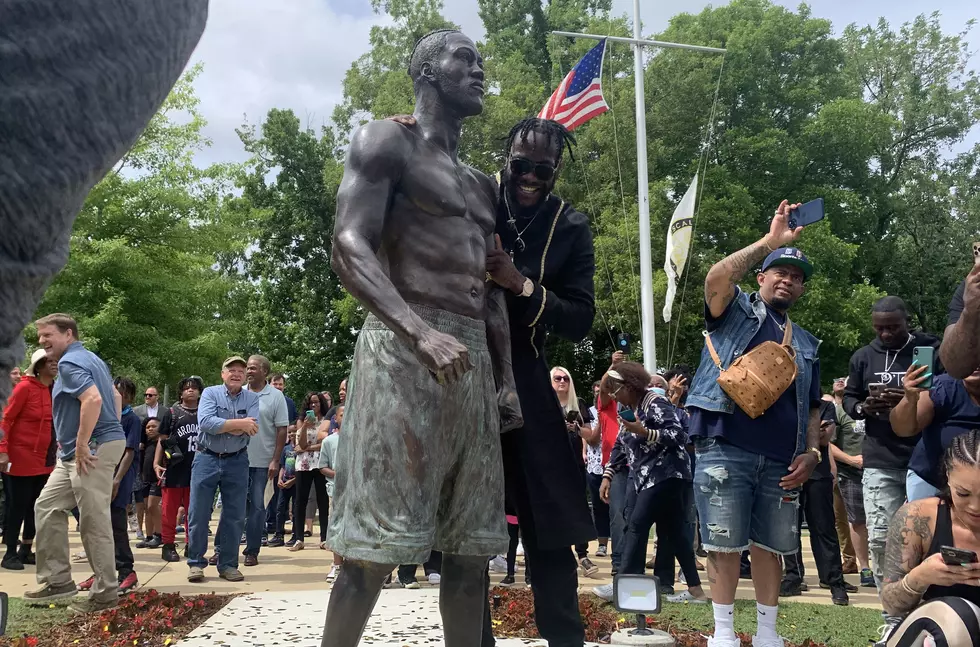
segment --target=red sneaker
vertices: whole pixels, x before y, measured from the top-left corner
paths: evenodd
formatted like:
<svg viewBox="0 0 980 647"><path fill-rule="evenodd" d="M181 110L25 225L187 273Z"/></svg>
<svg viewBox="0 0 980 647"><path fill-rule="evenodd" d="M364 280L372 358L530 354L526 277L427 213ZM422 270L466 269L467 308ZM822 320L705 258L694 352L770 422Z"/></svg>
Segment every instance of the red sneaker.
<svg viewBox="0 0 980 647"><path fill-rule="evenodd" d="M78 590L82 592L86 592L90 590L94 583L94 576L92 576L82 582L78 586Z"/></svg>
<svg viewBox="0 0 980 647"><path fill-rule="evenodd" d="M131 572L124 580L118 584L118 595L124 595L138 587L139 583L135 572Z"/></svg>

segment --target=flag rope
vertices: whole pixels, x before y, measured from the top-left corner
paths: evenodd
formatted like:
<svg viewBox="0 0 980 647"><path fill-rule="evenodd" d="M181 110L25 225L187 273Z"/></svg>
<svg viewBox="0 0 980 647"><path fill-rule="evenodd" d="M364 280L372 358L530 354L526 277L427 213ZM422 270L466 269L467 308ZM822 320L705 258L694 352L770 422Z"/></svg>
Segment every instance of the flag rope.
<svg viewBox="0 0 980 647"><path fill-rule="evenodd" d="M714 136L714 131L716 120L726 53L722 57L713 101L709 116L705 137L702 141L702 152L698 165L697 175L699 179L700 186L697 190L696 206L692 222L691 240L685 265L683 281L674 329L673 341L670 340L670 327L668 323L668 358L667 367L671 367L676 352L683 312L684 303L690 274L691 257L695 242L697 222L703 196L701 189L704 186L709 153Z"/></svg>
<svg viewBox="0 0 980 647"><path fill-rule="evenodd" d="M636 274L636 262L634 258L630 224L628 215L621 162L621 156L618 135L618 124L613 104L614 84L614 78L612 68L610 64L609 69L609 90L607 100L609 107L609 112L612 116L616 156L624 224L627 240L627 246L632 280L631 284L636 308L638 331L642 331L642 312L639 293L639 280ZM611 56L611 42L607 41L606 54Z"/></svg>

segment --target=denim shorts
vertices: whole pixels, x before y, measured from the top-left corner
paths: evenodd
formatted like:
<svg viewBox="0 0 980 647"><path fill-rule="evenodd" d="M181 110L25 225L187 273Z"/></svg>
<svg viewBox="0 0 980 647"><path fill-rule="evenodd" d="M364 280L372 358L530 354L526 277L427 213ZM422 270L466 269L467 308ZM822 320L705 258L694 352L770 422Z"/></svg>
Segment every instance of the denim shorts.
<svg viewBox="0 0 980 647"><path fill-rule="evenodd" d="M700 519L701 536L705 550L713 552L739 553L753 545L776 554L785 555L796 553L798 549L798 512L801 489L786 491L778 484L788 472L788 465L739 448L722 440L698 437L694 439L697 459L694 481L695 500Z"/></svg>

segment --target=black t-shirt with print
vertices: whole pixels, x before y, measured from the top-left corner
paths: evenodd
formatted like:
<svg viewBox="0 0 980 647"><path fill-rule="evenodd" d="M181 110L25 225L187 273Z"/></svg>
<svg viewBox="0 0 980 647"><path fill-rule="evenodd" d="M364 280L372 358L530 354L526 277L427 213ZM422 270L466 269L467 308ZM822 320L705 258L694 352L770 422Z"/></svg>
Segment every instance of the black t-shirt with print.
<svg viewBox="0 0 980 647"><path fill-rule="evenodd" d="M832 479L829 446L820 446L821 456L821 460L815 468L810 477L811 480ZM819 408L819 416L821 422L831 422L836 424L836 408L832 402L823 401Z"/></svg>
<svg viewBox="0 0 980 647"><path fill-rule="evenodd" d="M189 410L179 405L175 405L164 412L160 428L161 434L166 435L167 439L163 440L165 453L176 445L183 457L179 462L173 463L165 459L166 467L165 479L163 485L167 487L190 487L191 475L191 467L196 449L199 431L197 409Z"/></svg>
<svg viewBox="0 0 980 647"><path fill-rule="evenodd" d="M150 441L144 429L142 433L141 441L143 446L143 461L141 473L141 479L145 485L154 484L158 481L153 467L155 454L157 445L157 440Z"/></svg>

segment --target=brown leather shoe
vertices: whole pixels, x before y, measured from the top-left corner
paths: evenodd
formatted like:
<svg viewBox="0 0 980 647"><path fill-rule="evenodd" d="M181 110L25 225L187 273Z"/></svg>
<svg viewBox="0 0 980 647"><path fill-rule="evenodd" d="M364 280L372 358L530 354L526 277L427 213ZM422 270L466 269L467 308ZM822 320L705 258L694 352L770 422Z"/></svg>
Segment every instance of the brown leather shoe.
<svg viewBox="0 0 980 647"><path fill-rule="evenodd" d="M842 565L843 573L846 574L855 574L859 573L858 565L857 564L856 559L852 558L843 561Z"/></svg>
<svg viewBox="0 0 980 647"><path fill-rule="evenodd" d="M244 560L244 566L249 567L257 566L259 562L256 555L245 555Z"/></svg>

